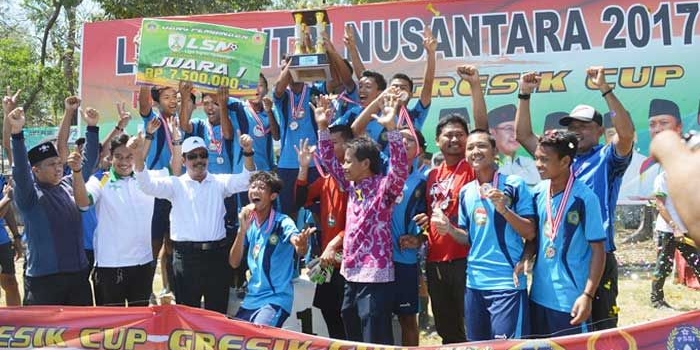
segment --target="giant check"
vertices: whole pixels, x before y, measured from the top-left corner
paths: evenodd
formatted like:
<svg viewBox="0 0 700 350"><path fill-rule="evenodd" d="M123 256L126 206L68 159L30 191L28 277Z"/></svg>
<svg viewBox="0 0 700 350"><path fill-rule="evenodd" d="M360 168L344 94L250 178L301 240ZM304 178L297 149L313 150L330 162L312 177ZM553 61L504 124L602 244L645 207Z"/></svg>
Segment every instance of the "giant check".
<svg viewBox="0 0 700 350"><path fill-rule="evenodd" d="M176 86L182 81L188 81L203 92L215 92L219 86L227 86L233 95L249 95L254 94L258 82L263 53L267 39L267 33L220 25L196 22L149 19L143 19L141 29L136 84L143 84Z"/></svg>

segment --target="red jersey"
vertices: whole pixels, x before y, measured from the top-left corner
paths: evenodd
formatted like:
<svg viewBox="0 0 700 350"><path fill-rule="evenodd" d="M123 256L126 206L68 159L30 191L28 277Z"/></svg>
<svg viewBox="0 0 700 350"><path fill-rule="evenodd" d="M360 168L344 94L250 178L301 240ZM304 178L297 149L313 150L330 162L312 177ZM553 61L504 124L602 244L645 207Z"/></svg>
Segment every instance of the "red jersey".
<svg viewBox="0 0 700 350"><path fill-rule="evenodd" d="M348 200L347 193L341 190L336 181L332 176L322 177L315 180L312 184L307 187L307 197L304 206L309 207L316 201L320 201L320 229L322 233L320 242L322 251L335 236L344 230L346 221L346 211ZM297 186L303 186L307 183L297 180Z"/></svg>
<svg viewBox="0 0 700 350"><path fill-rule="evenodd" d="M439 167L431 170L428 175L426 191L427 209L427 214L430 218L434 207L440 207L445 214L454 226L458 226L458 216L459 194L462 187L476 178L475 172L465 160L461 160L460 162L452 166L448 166L444 163ZM464 258L468 255L468 247L458 243L450 235L440 235L431 222L428 234L428 248L427 261L432 262L449 261Z"/></svg>

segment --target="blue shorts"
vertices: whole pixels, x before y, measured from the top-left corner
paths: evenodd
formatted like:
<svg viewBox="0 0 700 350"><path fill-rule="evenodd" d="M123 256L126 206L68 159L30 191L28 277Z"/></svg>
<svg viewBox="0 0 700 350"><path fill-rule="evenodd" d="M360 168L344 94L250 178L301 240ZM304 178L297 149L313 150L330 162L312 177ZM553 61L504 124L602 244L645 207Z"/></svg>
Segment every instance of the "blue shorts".
<svg viewBox="0 0 700 350"><path fill-rule="evenodd" d="M570 322L572 318L570 313L557 311L543 306L530 300L531 323L532 327L531 332L532 338L540 338L570 335L585 333L591 331L590 319L578 325L571 325Z"/></svg>
<svg viewBox="0 0 700 350"><path fill-rule="evenodd" d="M464 312L468 341L476 341L496 339L519 339L529 335L529 316L527 291L515 289L507 290L481 290L466 288L464 299Z"/></svg>
<svg viewBox="0 0 700 350"><path fill-rule="evenodd" d="M419 310L419 304L418 291L419 283L418 264L405 264L394 262L395 268L395 281L394 285L395 289L395 296L394 305L392 309L393 313L397 315L408 315L417 314Z"/></svg>
<svg viewBox="0 0 700 350"><path fill-rule="evenodd" d="M251 310L240 307L234 318L249 322L254 324L271 326L280 328L284 323L290 314L280 306L272 304L268 304L260 308L253 310Z"/></svg>

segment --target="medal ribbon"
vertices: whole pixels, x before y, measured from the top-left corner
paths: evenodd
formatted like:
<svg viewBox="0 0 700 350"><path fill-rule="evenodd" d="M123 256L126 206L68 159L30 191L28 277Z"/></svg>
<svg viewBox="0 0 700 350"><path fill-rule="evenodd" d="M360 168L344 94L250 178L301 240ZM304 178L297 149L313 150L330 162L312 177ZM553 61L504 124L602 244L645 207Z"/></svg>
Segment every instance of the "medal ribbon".
<svg viewBox="0 0 700 350"><path fill-rule="evenodd" d="M293 99L295 95L290 89L291 94L290 99L290 107L292 114L292 118L295 120L300 119L302 119L297 117L299 111L301 111L303 107L304 103L305 96L307 91L307 86L305 83L302 91L296 108L294 107L294 103Z"/></svg>
<svg viewBox="0 0 700 350"><path fill-rule="evenodd" d="M206 124L209 136L210 142L216 146L216 151L219 157L222 153L222 143L221 141L216 139L213 129L213 126L208 122L210 121L206 121Z"/></svg>
<svg viewBox="0 0 700 350"><path fill-rule="evenodd" d="M321 159L317 152L314 152L313 156L314 162L314 164L320 176L325 179L326 177L327 179L330 175L330 174L325 172L321 166L319 164L321 163Z"/></svg>
<svg viewBox="0 0 700 350"><path fill-rule="evenodd" d="M264 124L262 120L258 115L258 114L255 110L251 101L249 99L248 102L248 106L251 112L251 114L256 122L257 126L259 126L260 130L262 130L264 135L270 132L270 128L266 129L264 128Z"/></svg>
<svg viewBox="0 0 700 350"><path fill-rule="evenodd" d="M271 208L269 216L267 221L267 225L264 232L267 233L271 228L274 221L275 214L275 210ZM253 212L252 217L258 225L261 229L262 227L258 221L257 212Z"/></svg>
<svg viewBox="0 0 700 350"><path fill-rule="evenodd" d="M438 200L437 196L433 195L433 202L439 202L448 198L449 193L452 187L453 182L456 174L458 172L462 165L466 163L463 158L457 165L452 173L445 179L441 179L442 170L448 167L444 163L441 167L438 175L438 179L434 185L439 191L442 198ZM443 186L443 183L449 181L446 186Z"/></svg>
<svg viewBox="0 0 700 350"><path fill-rule="evenodd" d="M163 127L165 132L166 142L170 150L172 156L173 147L172 144L172 137L169 128L169 124L161 114L158 118L160 119L161 123L161 127ZM172 119L176 116L171 116Z"/></svg>
<svg viewBox="0 0 700 350"><path fill-rule="evenodd" d="M422 146L418 144L418 139L417 134L409 114L405 106L402 105L400 108L399 117L397 124L397 128L401 128L402 122L405 120L409 130L411 134L415 140L418 145L418 149L422 151Z"/></svg>
<svg viewBox="0 0 700 350"><path fill-rule="evenodd" d="M559 227L563 218L564 211L565 211L568 200L570 196L574 181L574 175L570 173L560 204L559 210L557 212L554 221L552 221L552 204L553 200L551 190L551 180L547 191L546 208L547 220L550 224L550 228L551 232L545 232L552 243L557 236Z"/></svg>

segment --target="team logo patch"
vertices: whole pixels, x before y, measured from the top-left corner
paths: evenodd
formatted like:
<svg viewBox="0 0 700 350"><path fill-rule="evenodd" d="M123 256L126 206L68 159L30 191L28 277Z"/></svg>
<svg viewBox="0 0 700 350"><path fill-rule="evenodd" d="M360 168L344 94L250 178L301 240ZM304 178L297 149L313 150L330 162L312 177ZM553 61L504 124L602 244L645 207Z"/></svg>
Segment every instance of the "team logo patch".
<svg viewBox="0 0 700 350"><path fill-rule="evenodd" d="M572 225L578 225L580 220L579 213L576 211L572 211L568 213L567 214L567 222Z"/></svg>
<svg viewBox="0 0 700 350"><path fill-rule="evenodd" d="M175 52L177 52L183 49L185 44L186 38L186 36L182 34L176 33L174 34L170 34L168 40L168 45L171 50Z"/></svg>
<svg viewBox="0 0 700 350"><path fill-rule="evenodd" d="M666 350L677 349L696 349L700 348L700 330L694 326L686 325L682 325L674 328L669 335L666 345Z"/></svg>
<svg viewBox="0 0 700 350"><path fill-rule="evenodd" d="M269 239L269 243L272 245L277 245L278 241L279 243L279 238L276 234L272 234Z"/></svg>
<svg viewBox="0 0 700 350"><path fill-rule="evenodd" d="M488 220L488 217L486 209L482 207L481 207L474 209L474 214L473 214L475 222L478 226L482 226L486 224Z"/></svg>

